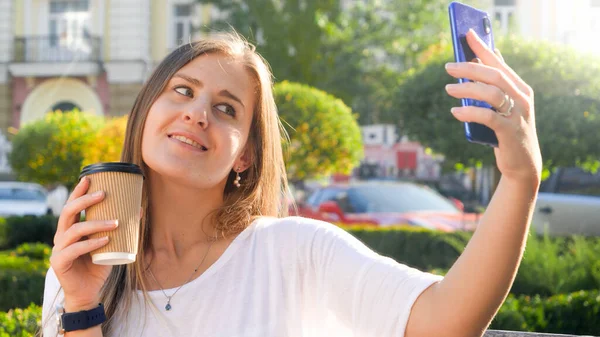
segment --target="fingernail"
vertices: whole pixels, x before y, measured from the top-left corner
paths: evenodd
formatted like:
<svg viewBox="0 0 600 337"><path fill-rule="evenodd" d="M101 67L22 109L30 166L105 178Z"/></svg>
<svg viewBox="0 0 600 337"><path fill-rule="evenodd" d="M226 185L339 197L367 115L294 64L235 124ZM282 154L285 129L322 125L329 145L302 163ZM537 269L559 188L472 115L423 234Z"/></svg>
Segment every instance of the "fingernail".
<svg viewBox="0 0 600 337"><path fill-rule="evenodd" d="M445 87L446 90L451 90L455 88L456 88L457 85L455 84L447 84Z"/></svg>
<svg viewBox="0 0 600 337"><path fill-rule="evenodd" d="M102 237L98 239L98 241L103 242L107 242L109 239L109 237L107 236L103 237Z"/></svg>
<svg viewBox="0 0 600 337"><path fill-rule="evenodd" d="M84 176L84 177L81 178L79 184L83 184L87 179L88 178Z"/></svg>
<svg viewBox="0 0 600 337"><path fill-rule="evenodd" d="M118 220L108 220L104 223L108 226L111 226L118 227Z"/></svg>
<svg viewBox="0 0 600 337"><path fill-rule="evenodd" d="M451 113L455 114L459 114L460 112L459 108L455 107L451 108Z"/></svg>
<svg viewBox="0 0 600 337"><path fill-rule="evenodd" d="M99 190L100 191L97 191L91 194L92 197L98 197L103 195L103 191Z"/></svg>
<svg viewBox="0 0 600 337"><path fill-rule="evenodd" d="M450 63L446 63L445 66L446 69L455 69L459 66L455 63L449 62Z"/></svg>

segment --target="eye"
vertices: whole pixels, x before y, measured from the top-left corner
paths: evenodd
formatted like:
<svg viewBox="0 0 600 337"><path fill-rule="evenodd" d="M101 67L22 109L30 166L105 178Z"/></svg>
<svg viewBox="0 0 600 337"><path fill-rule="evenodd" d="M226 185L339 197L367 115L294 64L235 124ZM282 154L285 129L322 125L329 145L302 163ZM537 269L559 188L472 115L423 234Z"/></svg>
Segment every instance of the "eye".
<svg viewBox="0 0 600 337"><path fill-rule="evenodd" d="M234 108L231 105L227 104L223 103L225 104L220 104L215 106L218 110L232 117L234 117L236 116L236 112Z"/></svg>
<svg viewBox="0 0 600 337"><path fill-rule="evenodd" d="M184 96L191 97L193 97L193 93L192 89L186 86L178 86L173 89L176 91L176 92Z"/></svg>

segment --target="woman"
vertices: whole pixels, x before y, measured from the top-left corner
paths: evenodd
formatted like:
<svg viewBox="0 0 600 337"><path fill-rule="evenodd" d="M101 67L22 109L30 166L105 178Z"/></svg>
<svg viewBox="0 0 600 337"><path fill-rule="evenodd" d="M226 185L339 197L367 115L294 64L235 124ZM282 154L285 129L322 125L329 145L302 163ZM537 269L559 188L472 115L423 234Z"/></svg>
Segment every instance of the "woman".
<svg viewBox="0 0 600 337"><path fill-rule="evenodd" d="M102 200L103 195L85 195L89 182L83 179L74 190L59 220L44 296L43 322L45 336L56 334L53 304L63 304L66 313L93 310L103 303L107 322L65 333L71 336L481 336L506 296L521 259L540 176L541 158L534 125L533 92L495 53L489 50L471 31L467 40L482 63L447 64L447 72L454 77L470 78L477 82L447 85L448 93L457 98L468 97L491 102L502 114L476 107L453 108L452 112L458 120L482 123L495 130L501 146L496 151L497 164L503 175L495 195L465 251L444 278L412 269L375 253L335 225L297 217L286 217L286 178L280 141L281 137L268 67L251 46L234 36L181 46L161 63L140 92L130 116L122 161L140 164L145 174L141 245L136 263L117 267L94 265L87 253L106 244L106 240L87 240L87 235L117 226L113 223L89 222L75 223L79 212Z"/></svg>

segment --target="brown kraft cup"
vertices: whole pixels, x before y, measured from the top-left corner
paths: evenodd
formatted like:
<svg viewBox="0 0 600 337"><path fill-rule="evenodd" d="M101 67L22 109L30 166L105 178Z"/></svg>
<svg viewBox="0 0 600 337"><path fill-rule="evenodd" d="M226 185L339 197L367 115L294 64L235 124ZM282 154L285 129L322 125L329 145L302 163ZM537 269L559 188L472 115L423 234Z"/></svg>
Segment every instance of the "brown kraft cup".
<svg viewBox="0 0 600 337"><path fill-rule="evenodd" d="M108 244L91 252L93 263L103 265L121 265L135 262L138 248L140 225L140 212L142 196L143 174L139 166L130 163L112 162L94 164L86 166L81 171L80 178L85 176L91 181L87 193L90 194L100 190L105 192L104 200L86 209L86 221L99 220L118 220L118 227L110 231L94 233L88 237L93 238L109 237Z"/></svg>

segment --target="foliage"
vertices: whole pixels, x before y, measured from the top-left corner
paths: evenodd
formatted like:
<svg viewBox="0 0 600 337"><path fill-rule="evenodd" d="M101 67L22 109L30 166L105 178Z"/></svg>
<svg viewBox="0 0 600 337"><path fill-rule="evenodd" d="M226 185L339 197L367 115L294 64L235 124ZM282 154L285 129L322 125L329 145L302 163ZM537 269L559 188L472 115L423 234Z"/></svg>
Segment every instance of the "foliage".
<svg viewBox="0 0 600 337"><path fill-rule="evenodd" d="M33 260L46 260L50 258L52 251L50 246L46 244L37 242L39 243L24 243L15 248L14 253L13 251L14 256L21 257L26 257Z"/></svg>
<svg viewBox="0 0 600 337"><path fill-rule="evenodd" d="M566 47L561 47L542 42L524 41L511 37L498 41L497 45L507 63L535 90L536 122L545 168L549 169L558 166L573 166L597 161L600 156L600 148L595 136L600 126L600 63L597 58L580 54ZM444 63L453 61L451 42L444 40L423 55L424 65L408 71L397 89L392 104L398 109L398 113L386 116L387 121L395 123L410 136L436 151L443 154L452 162L471 164L481 162L489 164L494 163L493 152L483 146L467 143L461 125L450 114L450 107L460 105L459 101L447 95L444 89L445 84L456 82L445 72Z"/></svg>
<svg viewBox="0 0 600 337"><path fill-rule="evenodd" d="M536 294L545 296L582 290L600 289L600 261L598 257L600 253L600 240L593 238L574 237L568 238L552 238L547 235L541 237L533 236L529 237L523 259L510 293L531 295Z"/></svg>
<svg viewBox="0 0 600 337"><path fill-rule="evenodd" d="M84 154L83 166L95 163L104 162L118 162L121 158L121 154L125 138L126 128L128 119L128 115L107 120L105 125L94 134L94 138L91 144L92 144Z"/></svg>
<svg viewBox="0 0 600 337"><path fill-rule="evenodd" d="M597 335L600 331L600 294L599 290L581 291L545 298L539 295L533 296L515 296L511 294L507 299L492 322L490 329L521 331L529 331L581 335Z"/></svg>
<svg viewBox="0 0 600 337"><path fill-rule="evenodd" d="M0 228L4 227L4 233L0 233L0 243L2 243L0 249L11 249L16 247L23 243L33 243L38 242L52 245L58 219L53 216L42 216L38 217L34 216L24 216L22 217L11 217L0 220Z"/></svg>
<svg viewBox="0 0 600 337"><path fill-rule="evenodd" d="M339 16L340 10L340 0L277 1L269 0L250 0L246 1L226 0L197 0L201 3L211 4L217 7L223 15L223 20L214 20L211 27L203 27L209 31L227 29L231 27L254 43L258 45L258 51L268 60L276 77L292 81L299 81L311 84L320 75L314 72L313 64L317 59L323 39L324 33L319 24L319 18L327 18L335 20Z"/></svg>
<svg viewBox="0 0 600 337"><path fill-rule="evenodd" d="M41 304L45 280L45 276L49 266L48 260L34 260L27 257L21 257L8 253L0 253L0 288L2 291L0 294L0 311L3 311L19 307L24 307L32 303Z"/></svg>
<svg viewBox="0 0 600 337"><path fill-rule="evenodd" d="M350 109L340 100L319 90L303 85L284 81L276 85L274 89L275 98L282 122L290 137L289 148L290 157L286 159L287 170L291 179L296 181L311 178L317 178L336 173L349 174L362 157L362 141L359 127Z"/></svg>
<svg viewBox="0 0 600 337"><path fill-rule="evenodd" d="M12 168L19 180L36 182L46 186L58 183L66 185L70 189L76 182L82 166L84 155L94 137L95 133L102 124L102 118L75 110L71 112L65 113L59 111L46 114L44 118L25 125L17 133L12 140L12 150L9 160Z"/></svg>
<svg viewBox="0 0 600 337"><path fill-rule="evenodd" d="M0 312L0 337L27 337L34 336L37 331L41 328L42 312L42 307L31 303L26 309L16 309L5 312Z"/></svg>
<svg viewBox="0 0 600 337"><path fill-rule="evenodd" d="M378 122L378 116L384 112L394 114L397 108L390 102L393 87L401 72L417 62L419 54L448 31L447 1L437 0L405 1L370 1L310 0L302 1L280 0L250 0L246 1L226 0L198 0L199 2L216 6L224 15L210 27L204 27L208 31L226 29L232 27L257 45L257 49L269 62L276 78L308 84L339 97L355 111L360 112L360 123ZM476 5L479 0L468 0L467 4Z"/></svg>
<svg viewBox="0 0 600 337"><path fill-rule="evenodd" d="M345 227L352 235L356 237L372 249L381 254L390 257L399 262L421 270L444 269L449 269L456 260L459 257L471 236L471 233L458 231L450 233L441 232L417 227L364 227L353 226L349 227Z"/></svg>

